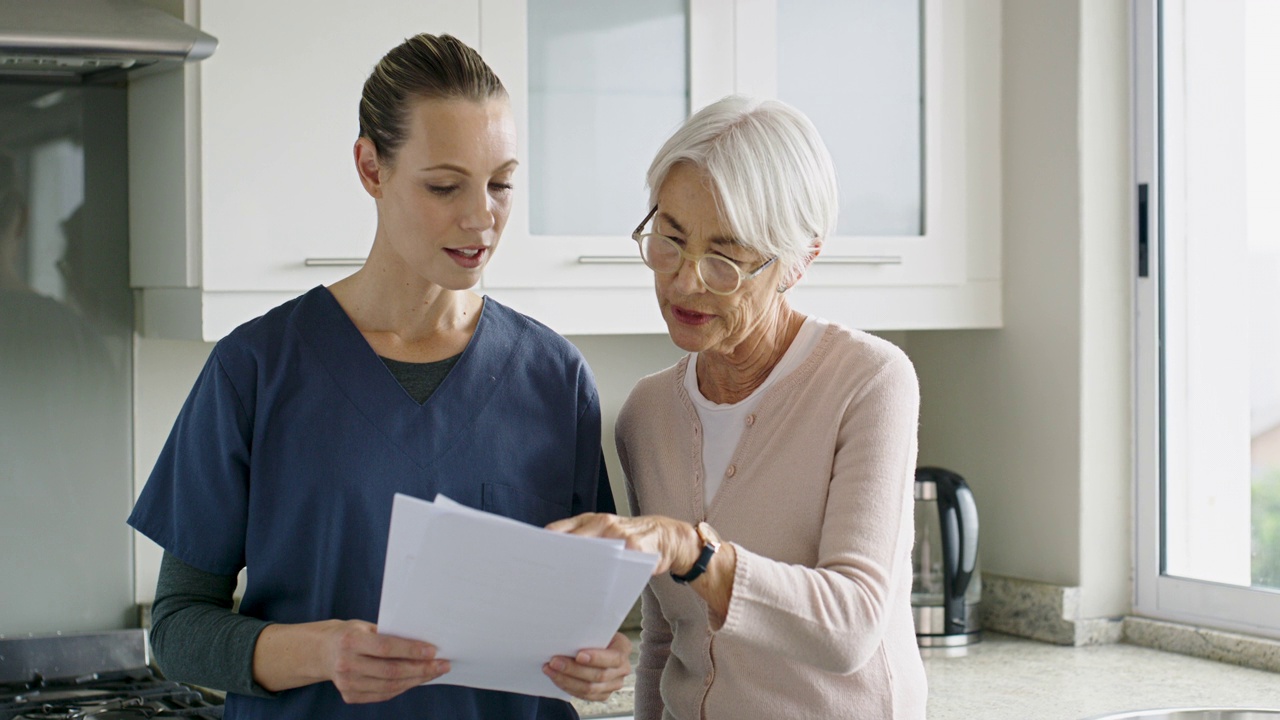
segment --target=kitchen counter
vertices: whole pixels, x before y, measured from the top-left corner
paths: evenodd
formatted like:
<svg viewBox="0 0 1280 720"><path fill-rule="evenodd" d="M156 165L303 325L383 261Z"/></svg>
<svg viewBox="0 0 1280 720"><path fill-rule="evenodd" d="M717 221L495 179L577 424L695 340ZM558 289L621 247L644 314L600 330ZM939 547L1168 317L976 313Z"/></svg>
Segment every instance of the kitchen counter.
<svg viewBox="0 0 1280 720"><path fill-rule="evenodd" d="M928 720L1076 720L1107 712L1162 707L1193 706L1280 707L1280 674L1125 644L1112 644L1081 647L1060 646L987 632L982 642L960 657L925 657L925 665L930 685ZM633 694L629 677L627 685L606 703L576 703L584 718L625 715L631 713Z"/></svg>
<svg viewBox="0 0 1280 720"><path fill-rule="evenodd" d="M928 720L1038 720L1077 719L1114 711L1164 707L1193 706L1280 707L1280 674L1120 643L1079 647L1062 646L989 633L964 657L929 657L925 661L930 687Z"/></svg>

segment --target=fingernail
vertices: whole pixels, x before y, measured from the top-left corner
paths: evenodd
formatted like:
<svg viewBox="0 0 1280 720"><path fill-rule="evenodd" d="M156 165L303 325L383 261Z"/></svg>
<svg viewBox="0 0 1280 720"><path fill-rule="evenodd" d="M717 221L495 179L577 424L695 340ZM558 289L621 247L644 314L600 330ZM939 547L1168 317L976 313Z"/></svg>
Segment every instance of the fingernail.
<svg viewBox="0 0 1280 720"><path fill-rule="evenodd" d="M552 668L557 671L563 671L566 667L564 660L559 658L555 658L549 663Z"/></svg>
<svg viewBox="0 0 1280 720"><path fill-rule="evenodd" d="M583 651L578 654L576 660L581 664L589 664L592 659L591 653Z"/></svg>

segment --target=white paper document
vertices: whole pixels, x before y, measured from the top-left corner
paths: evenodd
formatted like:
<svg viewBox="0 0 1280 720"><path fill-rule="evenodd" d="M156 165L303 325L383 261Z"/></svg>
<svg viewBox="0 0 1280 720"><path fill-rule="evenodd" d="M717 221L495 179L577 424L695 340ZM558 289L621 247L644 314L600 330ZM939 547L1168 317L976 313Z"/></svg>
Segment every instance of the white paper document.
<svg viewBox="0 0 1280 720"><path fill-rule="evenodd" d="M574 656L579 649L606 647L655 569L659 556L625 549L624 542L557 533L458 504L439 494L434 503L397 493L394 499L378 621L378 633L426 641L438 647L438 658L450 660L452 670L432 683L459 685L565 699L570 697L542 673L542 666L555 655Z"/></svg>

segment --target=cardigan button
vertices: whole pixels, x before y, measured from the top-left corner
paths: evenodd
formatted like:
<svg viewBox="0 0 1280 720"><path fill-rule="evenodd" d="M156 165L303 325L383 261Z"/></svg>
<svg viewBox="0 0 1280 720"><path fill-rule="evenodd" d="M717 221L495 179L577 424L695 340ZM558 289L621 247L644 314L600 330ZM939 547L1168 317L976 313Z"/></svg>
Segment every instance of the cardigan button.
<svg viewBox="0 0 1280 720"><path fill-rule="evenodd" d="M750 414L746 417L745 422L748 427L753 426L755 419L755 414Z"/></svg>
<svg viewBox="0 0 1280 720"><path fill-rule="evenodd" d="M736 468L734 465L730 465L726 471L726 477L733 477L736 473Z"/></svg>

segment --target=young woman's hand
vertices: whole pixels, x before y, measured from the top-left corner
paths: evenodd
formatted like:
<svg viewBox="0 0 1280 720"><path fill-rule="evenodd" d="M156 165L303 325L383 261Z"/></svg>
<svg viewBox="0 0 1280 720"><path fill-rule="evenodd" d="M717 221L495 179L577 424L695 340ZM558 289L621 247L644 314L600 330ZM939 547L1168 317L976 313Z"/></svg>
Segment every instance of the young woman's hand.
<svg viewBox="0 0 1280 720"><path fill-rule="evenodd" d="M375 625L363 621L333 621L330 649L330 678L342 695L344 701L351 704L377 702L387 700L423 683L434 679L450 671L448 660L436 660L436 648L428 643L385 635L377 634Z"/></svg>
<svg viewBox="0 0 1280 720"><path fill-rule="evenodd" d="M556 656L543 666L543 671L558 687L576 697L592 701L603 701L623 686L624 678L631 672L630 657L632 645L627 636L617 632L607 648L580 650L575 657Z"/></svg>
<svg viewBox="0 0 1280 720"><path fill-rule="evenodd" d="M368 703L388 700L416 686L449 672L449 661L436 658L436 648L428 643L378 634L374 624L357 620L330 620L313 623L268 625L259 637L254 656L254 677L258 684L270 691L278 691L324 681L332 681L346 703Z"/></svg>

